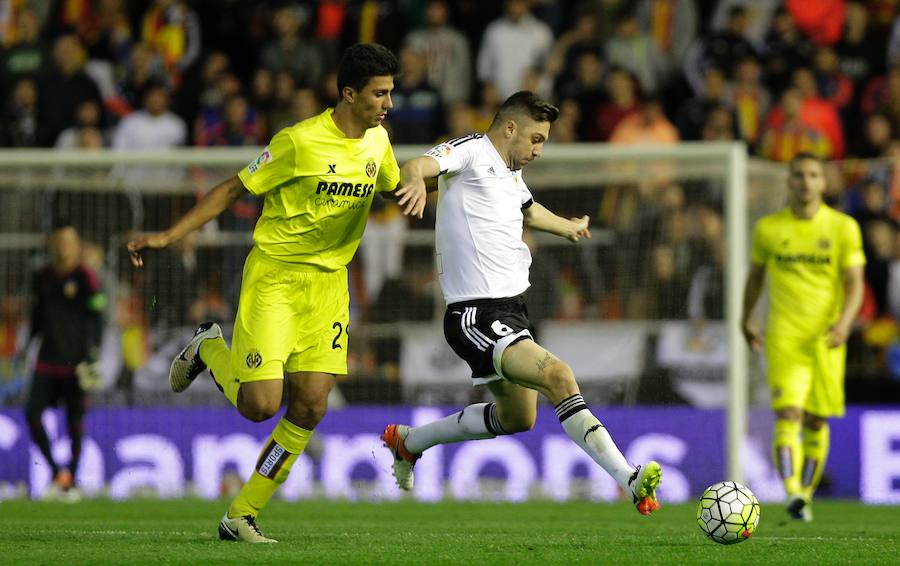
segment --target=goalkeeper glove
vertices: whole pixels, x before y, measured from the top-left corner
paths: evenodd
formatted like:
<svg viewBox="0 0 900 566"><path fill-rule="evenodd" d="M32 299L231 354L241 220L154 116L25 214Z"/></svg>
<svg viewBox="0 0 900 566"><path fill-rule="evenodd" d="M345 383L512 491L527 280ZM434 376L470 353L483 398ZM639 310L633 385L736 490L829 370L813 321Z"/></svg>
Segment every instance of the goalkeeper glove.
<svg viewBox="0 0 900 566"><path fill-rule="evenodd" d="M101 384L102 378L100 361L88 362L80 362L76 367L76 372L79 384L82 389L86 391L90 391L98 388Z"/></svg>

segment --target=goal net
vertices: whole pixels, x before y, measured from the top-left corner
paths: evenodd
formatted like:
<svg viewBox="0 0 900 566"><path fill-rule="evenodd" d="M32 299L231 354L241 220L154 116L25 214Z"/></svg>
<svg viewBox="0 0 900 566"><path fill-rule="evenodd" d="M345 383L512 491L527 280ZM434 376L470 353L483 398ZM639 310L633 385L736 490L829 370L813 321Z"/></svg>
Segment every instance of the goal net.
<svg viewBox="0 0 900 566"><path fill-rule="evenodd" d="M550 144L543 158L530 165L523 175L537 202L566 217L590 215L593 238L575 244L543 234L526 234L534 257L527 303L542 344L572 365L587 397L600 404L685 403L705 407L729 407L730 438L742 438L748 404L764 401L764 382L757 376L747 381L748 360L735 323L746 268L749 229L754 220L784 204L785 167L749 162L742 144L713 143L643 148ZM145 269L133 269L122 246L133 233L166 228L214 185L232 175L257 156L256 148L148 153L33 151L0 151L0 292L7 338L5 344L21 343L26 322L31 271L46 259L44 234L58 215L68 218L79 230L86 244L84 260L99 273L111 300L104 343L104 386L100 398L110 403L220 403L208 379L178 398L167 394L164 376L171 359L200 320L231 321L235 312L243 260L252 243L251 231L263 203L254 197L242 200L212 223L170 249L147 253ZM445 345L440 324L443 311L433 264L433 202L424 220L407 221L386 203L376 202L360 251L351 265L351 376L340 383L343 396L352 402L460 403L482 394L468 386L468 369ZM21 399L24 365L13 362L12 347L5 348L1 396ZM398 147L400 162L421 153L422 148ZM740 478L736 449L729 459L730 478Z"/></svg>

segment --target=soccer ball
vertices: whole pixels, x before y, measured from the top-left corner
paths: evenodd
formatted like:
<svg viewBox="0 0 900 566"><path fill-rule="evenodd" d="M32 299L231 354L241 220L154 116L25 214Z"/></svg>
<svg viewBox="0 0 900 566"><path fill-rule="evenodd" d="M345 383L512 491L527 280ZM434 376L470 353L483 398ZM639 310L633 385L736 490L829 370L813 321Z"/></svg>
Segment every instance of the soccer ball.
<svg viewBox="0 0 900 566"><path fill-rule="evenodd" d="M760 516L760 504L752 492L746 487L731 481L724 481L709 486L702 495L697 508L697 522L701 530L712 540L721 544L735 544L747 539L754 533L758 525Z"/></svg>

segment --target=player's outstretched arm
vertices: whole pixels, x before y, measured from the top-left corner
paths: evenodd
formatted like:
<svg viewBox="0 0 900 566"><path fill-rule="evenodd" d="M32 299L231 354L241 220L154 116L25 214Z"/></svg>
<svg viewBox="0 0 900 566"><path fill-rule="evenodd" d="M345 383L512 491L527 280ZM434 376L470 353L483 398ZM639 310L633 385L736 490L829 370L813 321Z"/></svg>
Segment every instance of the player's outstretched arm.
<svg viewBox="0 0 900 566"><path fill-rule="evenodd" d="M579 241L582 237L591 238L589 227L589 216L585 215L579 218L566 219L555 214L537 202L533 202L531 206L523 210L525 225L530 228L563 237L573 242Z"/></svg>
<svg viewBox="0 0 900 566"><path fill-rule="evenodd" d="M398 199L398 205L404 208L404 214L416 216L422 218L426 202L427 192L436 190L437 185L434 181L440 173L440 169L436 160L428 156L419 156L405 163L400 170L400 182L398 186L393 192L393 196Z"/></svg>
<svg viewBox="0 0 900 566"><path fill-rule="evenodd" d="M764 341L760 331L753 322L752 317L753 311L762 291L765 278L766 269L764 264L752 264L747 277L744 291L741 324L742 331L747 342L750 348L755 351L761 351L764 345Z"/></svg>
<svg viewBox="0 0 900 566"><path fill-rule="evenodd" d="M128 242L127 246L132 263L136 267L144 266L140 251L146 248L163 248L177 241L219 215L242 197L250 194L238 177L234 176L216 186L208 193L190 210L165 231L147 234Z"/></svg>

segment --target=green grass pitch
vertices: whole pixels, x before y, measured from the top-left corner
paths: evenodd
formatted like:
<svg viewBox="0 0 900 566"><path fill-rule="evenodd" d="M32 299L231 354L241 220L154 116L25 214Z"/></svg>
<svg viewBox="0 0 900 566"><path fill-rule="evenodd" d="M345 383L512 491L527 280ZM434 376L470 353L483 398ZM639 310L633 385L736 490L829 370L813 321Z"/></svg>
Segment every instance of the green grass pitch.
<svg viewBox="0 0 900 566"><path fill-rule="evenodd" d="M646 566L656 564L900 564L900 507L867 507L854 502L816 501L814 523L789 522L781 505L763 504L759 529L752 538L735 546L720 546L706 539L695 523L695 505L666 505L652 517L641 517L627 504L555 503L360 503L317 501L290 503L274 500L259 518L264 533L281 541L276 545L254 545L220 542L216 536L217 522L228 503L191 500L133 500L126 502L96 500L73 504L15 501L0 501L0 564L235 564L470 564L638 564Z"/></svg>

